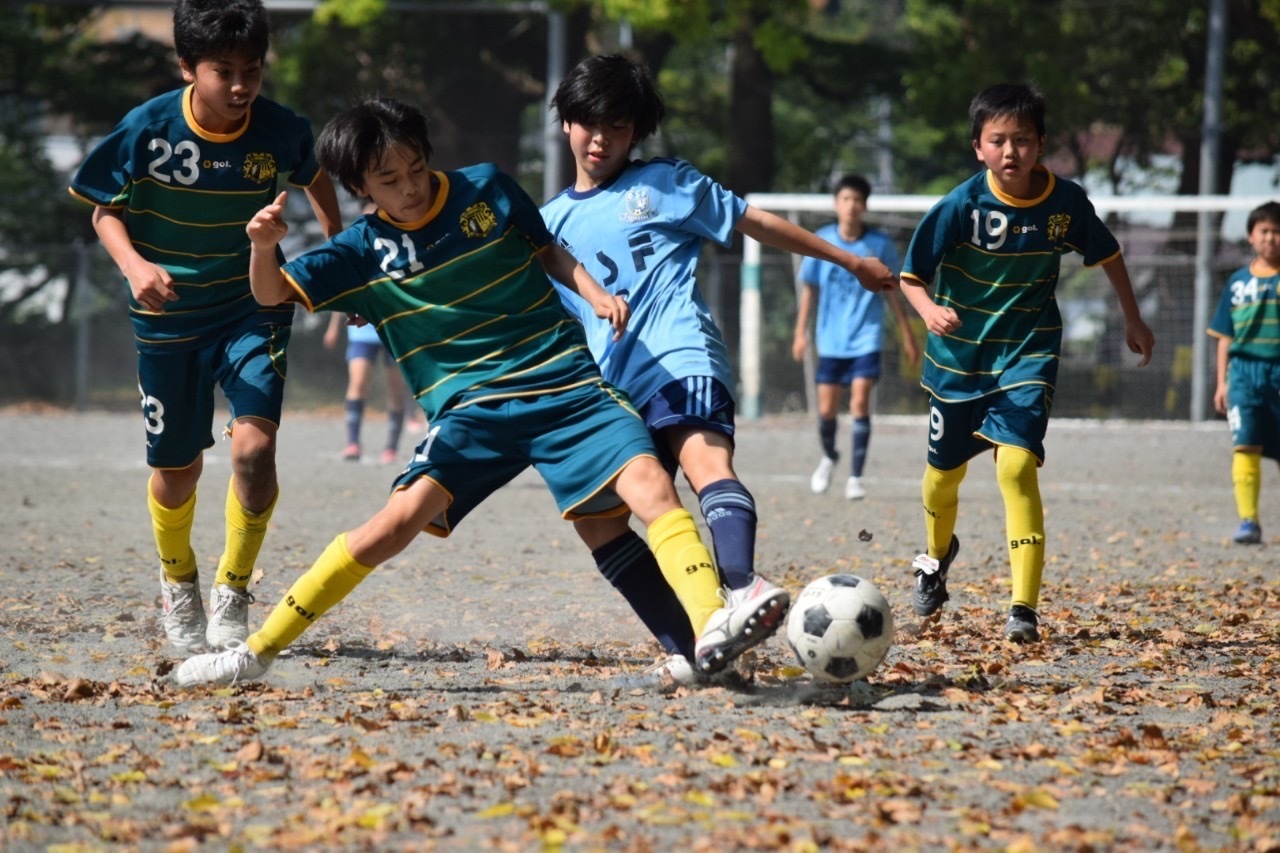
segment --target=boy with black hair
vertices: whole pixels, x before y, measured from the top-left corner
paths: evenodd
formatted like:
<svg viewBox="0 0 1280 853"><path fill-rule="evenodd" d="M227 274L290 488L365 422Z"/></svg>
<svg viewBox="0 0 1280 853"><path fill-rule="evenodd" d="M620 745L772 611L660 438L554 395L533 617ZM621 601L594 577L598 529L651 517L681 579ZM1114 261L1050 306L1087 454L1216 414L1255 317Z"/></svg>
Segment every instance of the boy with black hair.
<svg viewBox="0 0 1280 853"><path fill-rule="evenodd" d="M1045 555L1044 515L1037 478L1057 374L1063 326L1055 296L1062 254L1079 251L1087 266L1102 266L1123 311L1126 345L1147 365L1155 340L1142 318L1117 241L1098 216L1081 186L1058 178L1038 162L1045 145L1045 101L1038 89L1022 84L999 84L983 90L970 102L971 144L984 169L951 191L924 216L912 237L902 271L902 292L929 329L921 384L930 394L928 461L922 487L928 550L914 559L913 610L920 616L932 615L949 599L945 579L960 546L955 534L960 488L970 458L991 449L995 455L996 476L1004 503L1012 580L1011 605L1003 636L1016 643L1039 641L1038 601Z"/></svg>
<svg viewBox="0 0 1280 853"><path fill-rule="evenodd" d="M808 348L809 318L816 314L814 342L818 357L816 376L819 436L823 455L809 482L814 494L826 493L839 455L836 446L839 398L843 389L849 388L852 435L850 468L843 495L849 500L861 500L866 494L862 480L871 434L871 394L881 374L881 356L886 302L895 317L904 355L913 366L921 355L899 294L867 292L842 266L808 257L802 263L797 277L800 290L792 350L794 359L801 362ZM833 191L837 221L816 230L816 235L850 252L879 259L894 272L900 268L900 257L889 235L863 223L872 186L864 176L854 174L841 177Z"/></svg>
<svg viewBox="0 0 1280 853"><path fill-rule="evenodd" d="M1259 512L1262 457L1280 461L1280 277L1280 203L1268 202L1251 211L1247 220L1247 237L1255 256L1249 265L1234 272L1228 280L1207 332L1217 339L1215 409L1226 416L1233 438L1232 477L1237 510L1241 520L1232 540L1238 544L1259 544L1262 540Z"/></svg>
<svg viewBox="0 0 1280 853"><path fill-rule="evenodd" d="M790 603L789 593L755 573L756 504L733 470L734 403L730 360L724 341L696 284L695 269L705 240L728 246L736 231L783 250L831 261L850 271L869 291L893 288L897 280L882 262L849 254L780 217L750 206L684 160L631 160L633 148L656 131L665 111L661 96L644 66L618 54L586 58L565 76L551 102L566 135L575 163L575 183L542 206L548 227L610 293L628 300L633 315L628 335L617 341L580 298L562 291L567 308L584 323L592 353L607 380L627 393L640 411L669 473L681 470L695 493L712 535L717 564L726 582L723 634L739 636L746 646L758 644L778 629ZM689 629L682 629L670 596L646 581L654 573L625 516L577 521L575 528L591 550L601 572L614 584L669 651L668 671L679 680L691 679ZM701 644L693 651L696 671L707 673L721 666ZM737 618L755 620L756 626L739 625Z"/></svg>
<svg viewBox="0 0 1280 853"><path fill-rule="evenodd" d="M350 192L377 205L335 238L280 268L275 250L285 233L281 195L247 226L253 246L251 277L254 296L264 305L299 303L308 309L355 313L372 325L397 362L431 427L408 466L397 477L386 505L358 528L338 536L241 647L190 658L177 671L180 685L227 684L261 677L278 654L354 588L374 567L401 552L422 531L447 537L471 510L529 466L535 467L549 486L564 517L573 520L633 511L645 525L657 565L683 604L686 620L721 669L744 647L740 637L706 627L725 624L716 571L690 514L681 507L671 480L658 462L648 432L623 395L604 381L587 349L580 324L567 315L548 276L554 276L582 298L618 342L630 315L625 299L605 292L547 230L536 206L514 180L489 163L443 173L427 168L432 148L422 112L390 99L371 99L334 117L317 141L318 162Z"/></svg>
<svg viewBox="0 0 1280 853"><path fill-rule="evenodd" d="M247 223L262 206L277 196L281 179L305 188L322 229L330 236L342 228L334 187L316 165L308 120L259 95L269 41L269 21L261 0L180 0L174 11L174 41L185 88L163 94L134 109L90 153L72 180L71 194L94 205L93 223L99 238L128 283L149 467L148 503L161 566L162 623L170 643L184 652L243 640L247 636L248 586L278 495L275 455L293 307L260 307L250 294ZM226 537L210 594L212 612L206 617L191 536L204 451L213 445L214 386L219 386L229 403L231 480L226 497Z"/></svg>

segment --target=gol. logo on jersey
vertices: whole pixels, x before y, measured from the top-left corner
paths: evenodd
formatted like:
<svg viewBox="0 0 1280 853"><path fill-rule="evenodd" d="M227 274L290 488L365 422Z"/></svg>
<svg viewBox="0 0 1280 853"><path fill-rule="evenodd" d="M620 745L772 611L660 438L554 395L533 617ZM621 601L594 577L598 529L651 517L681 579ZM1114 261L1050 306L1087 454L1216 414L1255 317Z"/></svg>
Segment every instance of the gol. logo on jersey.
<svg viewBox="0 0 1280 853"><path fill-rule="evenodd" d="M246 179L260 183L265 183L275 178L277 174L277 168L272 154L263 152L264 153L251 153L246 156L242 173Z"/></svg>
<svg viewBox="0 0 1280 853"><path fill-rule="evenodd" d="M497 218L486 202L478 202L465 209L459 219L460 226L465 236L469 238L484 238L497 226Z"/></svg>

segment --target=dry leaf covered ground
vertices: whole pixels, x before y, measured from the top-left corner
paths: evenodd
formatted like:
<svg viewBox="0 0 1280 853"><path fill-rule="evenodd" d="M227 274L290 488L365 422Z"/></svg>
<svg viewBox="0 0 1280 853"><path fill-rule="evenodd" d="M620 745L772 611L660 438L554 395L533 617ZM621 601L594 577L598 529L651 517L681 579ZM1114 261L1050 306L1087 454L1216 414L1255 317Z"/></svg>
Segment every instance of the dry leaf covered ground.
<svg viewBox="0 0 1280 853"><path fill-rule="evenodd" d="M523 476L484 505L446 542L424 536L319 623L259 684L180 692L167 677L177 660L161 641L138 423L133 415L5 412L0 450L0 847L10 850L242 848L732 850L745 849L1280 850L1280 485L1274 465L1265 470L1262 525L1270 543L1248 549L1229 543L1235 526L1225 426L1054 423L1042 476L1049 540L1040 644L1017 648L1000 640L1008 585L1000 502L989 458L974 460L961 495L961 551L951 573L951 600L937 624L923 625L909 611L910 561L923 544L919 497L924 419L878 419L863 503L808 494L817 430L802 417L743 425L738 469L760 504L759 566L795 592L812 578L842 570L872 579L892 602L899 637L883 667L853 689L819 688L796 667L784 641L774 638L745 667L739 685L665 692L641 677L657 650L595 569L535 476ZM340 463L341 425L333 418L291 414L280 437L282 496L262 558L251 617L255 625L337 531L358 523L384 500L390 469ZM209 452L195 540L207 576L220 548L222 499L229 471L223 444Z"/></svg>

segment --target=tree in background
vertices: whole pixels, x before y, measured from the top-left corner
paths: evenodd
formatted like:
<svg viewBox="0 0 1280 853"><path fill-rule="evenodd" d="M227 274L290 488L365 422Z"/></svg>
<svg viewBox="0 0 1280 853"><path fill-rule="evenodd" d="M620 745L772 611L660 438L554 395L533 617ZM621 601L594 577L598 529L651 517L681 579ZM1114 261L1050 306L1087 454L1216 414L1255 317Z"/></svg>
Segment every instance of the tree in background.
<svg viewBox="0 0 1280 853"><path fill-rule="evenodd" d="M0 261L10 281L0 308L0 322L27 315L43 320L49 315L67 317L72 291L66 284L74 273L74 256L65 250L70 240L95 240L86 208L68 197L65 177L54 168L44 146L48 116L59 116L73 136L83 139L109 129L140 93L152 91L164 76L173 81L167 48L138 37L125 44L98 44L85 37L83 12L33 5L0 5L0 192L6 203L0 207ZM32 302L49 303L51 284L62 284L60 309L31 310Z"/></svg>

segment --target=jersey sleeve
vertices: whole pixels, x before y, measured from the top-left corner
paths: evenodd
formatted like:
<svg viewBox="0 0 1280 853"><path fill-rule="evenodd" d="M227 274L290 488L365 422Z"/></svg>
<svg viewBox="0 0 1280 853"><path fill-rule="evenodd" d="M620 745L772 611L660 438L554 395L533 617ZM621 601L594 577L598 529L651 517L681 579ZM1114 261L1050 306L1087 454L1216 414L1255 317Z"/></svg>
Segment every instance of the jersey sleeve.
<svg viewBox="0 0 1280 853"><path fill-rule="evenodd" d="M292 141L292 153L295 161L288 182L292 185L308 189L314 182L321 171L315 158L313 133L309 120L296 114L291 116L293 133L289 137Z"/></svg>
<svg viewBox="0 0 1280 853"><path fill-rule="evenodd" d="M309 311L340 311L360 313L358 305L352 302L352 295L360 292L368 277L363 241L364 228L352 226L317 247L282 265L282 271L298 295L297 300Z"/></svg>
<svg viewBox="0 0 1280 853"><path fill-rule="evenodd" d="M1110 260L1120 253L1120 246L1113 234L1097 214L1091 202L1081 188L1079 204L1081 227L1073 234L1068 237L1068 242L1082 255L1085 266L1095 266Z"/></svg>
<svg viewBox="0 0 1280 853"><path fill-rule="evenodd" d="M73 177L70 187L72 194L98 206L118 209L126 204L133 181L134 169L133 134L126 118L90 152Z"/></svg>
<svg viewBox="0 0 1280 853"><path fill-rule="evenodd" d="M674 161L671 177L670 195L685 199L688 204L688 214L677 224L680 229L727 247L731 244L736 225L745 213L747 205L744 200L698 170L686 161Z"/></svg>
<svg viewBox="0 0 1280 853"><path fill-rule="evenodd" d="M899 275L902 268L902 262L898 251L892 239L887 235L883 235L877 255L881 261L885 264L894 275Z"/></svg>
<svg viewBox="0 0 1280 853"><path fill-rule="evenodd" d="M797 276L797 280L806 285L815 287L820 286L820 266L823 262L816 258L806 256L802 259Z"/></svg>
<svg viewBox="0 0 1280 853"><path fill-rule="evenodd" d="M963 239L961 220L963 216L963 203L961 197L954 191L933 206L920 221L911 239L901 271L902 277L911 277L927 285L932 282L937 269L946 253L958 242Z"/></svg>
<svg viewBox="0 0 1280 853"><path fill-rule="evenodd" d="M549 230L537 205L516 180L506 173L496 167L493 179L495 188L504 198L509 208L509 220L525 235L536 250L540 250L552 243L555 239Z"/></svg>
<svg viewBox="0 0 1280 853"><path fill-rule="evenodd" d="M1235 333L1231 313L1231 303L1232 283L1237 276L1233 275L1228 281L1219 299L1207 331L1213 337L1223 338L1234 340Z"/></svg>

